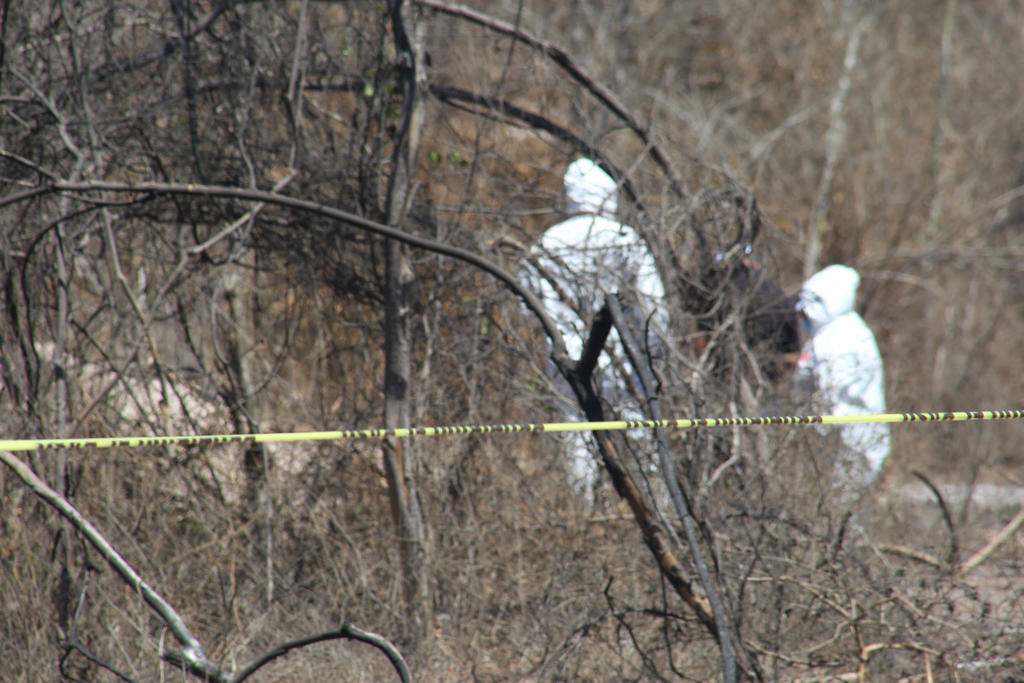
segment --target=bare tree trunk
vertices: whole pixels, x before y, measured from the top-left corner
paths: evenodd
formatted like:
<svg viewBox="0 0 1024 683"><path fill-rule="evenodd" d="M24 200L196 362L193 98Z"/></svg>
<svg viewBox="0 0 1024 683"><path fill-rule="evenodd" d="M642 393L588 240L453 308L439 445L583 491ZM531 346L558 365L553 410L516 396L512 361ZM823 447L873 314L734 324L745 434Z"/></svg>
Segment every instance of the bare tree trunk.
<svg viewBox="0 0 1024 683"><path fill-rule="evenodd" d="M409 615L409 640L414 647L426 635L429 610L428 569L424 527L416 486L416 455L413 442L390 439L384 445L384 456L393 516L399 538L404 595ZM412 8L401 0L392 0L390 8L394 36L403 74L403 119L395 141L393 169L387 196L387 224L400 228L409 202L412 177L422 123L423 104L417 95L426 82L422 66L422 46ZM411 424L409 389L411 373L411 348L408 297L413 277L402 243L390 239L386 246L385 337L385 428L407 427Z"/></svg>
<svg viewBox="0 0 1024 683"><path fill-rule="evenodd" d="M66 229L63 221L58 221L54 230L55 256L57 273L56 314L54 341L52 359L55 376L55 411L57 435L62 438L69 437L70 407L70 392L67 372L69 333L71 326L71 302L69 297L71 278ZM72 526L62 518L51 556L56 560L57 583L52 593L63 638L69 631L71 603ZM71 469L67 451L62 449L57 452L55 480L59 494L70 499L72 494L69 478ZM67 131L64 119L60 119L66 147L77 158L71 175L74 180L80 180L86 165L85 157ZM60 216L67 216L71 211L71 201L64 197L60 203Z"/></svg>
<svg viewBox="0 0 1024 683"><path fill-rule="evenodd" d="M225 356L222 360L230 386L227 401L234 429L239 432L254 433L261 431L261 421L255 399L256 391L250 372L248 347L254 343L256 326L253 314L258 286L255 274L255 252L242 243L235 246L239 254L238 259L244 266L237 262L228 263L222 285L227 317L224 326L224 335L226 343ZM271 459L265 444L248 444L243 454L243 470L246 477L247 495L245 505L249 508L243 513L254 518L262 512L262 521L259 525L264 535L265 566L266 572L265 597L268 605L272 602L274 590L273 529L273 502L270 484Z"/></svg>
<svg viewBox="0 0 1024 683"><path fill-rule="evenodd" d="M69 404L69 395L67 375L67 337L70 308L68 293L70 282L65 246L66 235L63 224L58 223L55 230L55 252L57 268L57 314L52 361L55 375L55 407L58 435L62 438L69 436L67 432ZM56 560L57 583L53 591L53 599L62 636L69 632L71 602L71 525L62 519L58 530L52 555ZM56 465L56 487L61 496L70 497L69 475L70 467L67 451L62 449L57 452Z"/></svg>
<svg viewBox="0 0 1024 683"><path fill-rule="evenodd" d="M818 270L824 241L830 229L828 215L831 208L831 195L838 164L839 156L846 144L848 124L846 106L852 84L853 75L860 65L860 47L863 37L874 25L880 5L874 4L851 27L852 17L844 16L843 24L848 28L847 44L841 73L836 90L830 103L829 116L829 126L825 138L825 160L808 223L804 267L804 276L808 277Z"/></svg>
<svg viewBox="0 0 1024 683"><path fill-rule="evenodd" d="M932 152L931 159L933 178L932 194L924 236L928 243L934 243L941 238L940 221L945 211L944 193L953 180L954 175L948 163L944 163L943 156L946 141L945 132L950 126L948 107L953 41L956 25L957 0L947 0L942 31L939 65L939 89L932 135ZM930 298L926 304L927 328L936 331L931 341L935 344L931 376L931 395L940 396L946 383L950 357L949 350L956 335L956 326L950 323L955 315L953 304L943 298ZM924 276L929 280L938 277L936 263L928 260L924 267Z"/></svg>

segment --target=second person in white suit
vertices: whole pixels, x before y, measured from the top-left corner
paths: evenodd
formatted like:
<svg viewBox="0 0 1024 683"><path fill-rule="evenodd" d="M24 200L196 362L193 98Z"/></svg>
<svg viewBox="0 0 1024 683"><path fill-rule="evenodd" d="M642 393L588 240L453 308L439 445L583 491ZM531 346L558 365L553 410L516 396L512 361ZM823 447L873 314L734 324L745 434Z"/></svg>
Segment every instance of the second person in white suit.
<svg viewBox="0 0 1024 683"><path fill-rule="evenodd" d="M803 347L796 371L797 386L812 393L821 412L840 415L862 415L884 413L886 409L883 362L873 333L854 308L860 277L856 270L842 265L831 265L812 276L803 284L797 305L809 337ZM890 429L886 423L865 423L841 426L843 451L836 460L837 483L867 484L877 475L890 450Z"/></svg>

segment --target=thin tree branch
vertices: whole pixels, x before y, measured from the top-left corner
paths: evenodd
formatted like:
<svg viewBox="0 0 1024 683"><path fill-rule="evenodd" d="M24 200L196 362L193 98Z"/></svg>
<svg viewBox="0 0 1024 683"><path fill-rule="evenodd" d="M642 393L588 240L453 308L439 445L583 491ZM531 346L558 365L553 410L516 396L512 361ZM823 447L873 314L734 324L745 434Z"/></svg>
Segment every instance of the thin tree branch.
<svg viewBox="0 0 1024 683"><path fill-rule="evenodd" d="M56 175L38 165L38 164L15 153L5 150L0 150L0 156L29 169L44 176L51 181L58 181L59 179Z"/></svg>
<svg viewBox="0 0 1024 683"><path fill-rule="evenodd" d="M85 604L89 581L89 575L87 571L84 585L78 600L78 604L75 610L68 634L63 643L64 651L59 662L59 669L64 676L70 679L71 675L65 671L65 666L75 650L92 663L109 671L122 680L131 683L135 683L135 679L120 671L115 667L96 656L77 639L77 626L81 612ZM91 564L87 566L88 571L94 569Z"/></svg>
<svg viewBox="0 0 1024 683"><path fill-rule="evenodd" d="M203 17L198 20L187 33L181 34L166 41L161 46L146 53L125 58L112 63L107 63L91 68L85 73L71 73L68 78L75 79L84 77L100 80L119 74L124 74L144 67L157 61L171 56L192 42L202 33L208 30L213 23L225 12L236 4L243 4L237 0L222 0Z"/></svg>
<svg viewBox="0 0 1024 683"><path fill-rule="evenodd" d="M564 342L556 324L535 294L519 282L516 276L493 262L473 252L405 232L352 213L310 201L266 191L215 185L149 182L141 183L129 183L98 181L67 182L63 181L22 192L0 199L0 208L36 197L55 192L87 193L98 192L122 192L134 194L155 194L184 195L261 202L321 215L420 248L451 257L477 267L495 277L512 290L540 321L552 343L552 357L568 365L568 356Z"/></svg>
<svg viewBox="0 0 1024 683"><path fill-rule="evenodd" d="M943 568L943 563L935 556L923 551L905 546L899 545L881 544L877 546L880 551L900 555L932 566L938 569Z"/></svg>
<svg viewBox="0 0 1024 683"><path fill-rule="evenodd" d="M959 547L956 529L950 510L944 498L938 488L923 474L918 471L911 471L913 475L929 488L937 500L945 523L950 533L950 545L948 559L949 567L956 567L959 562Z"/></svg>
<svg viewBox="0 0 1024 683"><path fill-rule="evenodd" d="M121 680L130 683L136 683L136 680L127 675L111 665L100 659L90 651L76 639L72 637L66 640L64 644L65 651L60 660L60 668L62 675L71 678L64 671L64 666L71 653L74 651L78 652L89 661L98 666L109 671Z"/></svg>
<svg viewBox="0 0 1024 683"><path fill-rule="evenodd" d="M388 178L385 212L388 224L398 230L403 223L414 193L414 174L423 124L424 101L420 93L425 90L426 76L421 36L422 26L416 21L414 7L403 0L391 0L388 4L395 47L398 57L398 78L402 91L402 118L393 140L392 170ZM391 506L397 533L404 595L412 643L418 643L425 637L428 625L429 589L425 526L419 504L416 471L416 444L388 438L382 445ZM409 301L414 280L403 243L396 240L388 240L385 245L384 310L384 424L389 429L409 426L411 422L411 368L412 344Z"/></svg>
<svg viewBox="0 0 1024 683"><path fill-rule="evenodd" d="M983 548L973 555L959 567L958 572L961 576L965 575L986 560L994 551L1014 534L1024 525L1024 508L1022 508L1009 523L1000 530L992 540Z"/></svg>
<svg viewBox="0 0 1024 683"><path fill-rule="evenodd" d="M501 98L481 94L460 87L443 85L427 82L425 86L427 92L448 105L499 121L499 115L505 118L503 122L518 121L528 126L547 133L560 140L573 146L577 153L597 161L601 168L618 181L627 199L641 211L647 211L626 172L617 167L602 151L571 131L537 112L525 109ZM360 79L333 80L313 78L303 74L302 91L362 93L368 85L367 81ZM264 74L256 74L249 85L266 91L276 87L286 90L285 95L291 104L293 96L289 94L295 87L290 80L285 89L283 81ZM197 94L220 90L235 90L246 86L238 80L216 80L195 86ZM0 150L0 156L8 156L13 160L41 173L48 173L33 163ZM292 105L293 128L297 119L298 105ZM167 99L171 100L186 96L185 92L179 92ZM460 103L476 106L480 109L472 109Z"/></svg>
<svg viewBox="0 0 1024 683"><path fill-rule="evenodd" d="M232 679L232 683L241 683L261 668L270 662L289 653L289 652L315 643L339 639L349 639L364 642L382 651L388 658L403 683L410 681L410 674L404 658L395 646L389 641L380 635L360 629L346 620L339 629L286 642L276 647L245 668Z"/></svg>
<svg viewBox="0 0 1024 683"><path fill-rule="evenodd" d="M201 645L172 606L153 590L117 552L100 532L72 505L37 476L25 463L8 452L0 451L0 459L17 474L19 478L84 536L131 588L139 593L145 602L163 619L175 637L184 647L178 658L187 665L189 671L216 683L229 683L230 677L210 662Z"/></svg>

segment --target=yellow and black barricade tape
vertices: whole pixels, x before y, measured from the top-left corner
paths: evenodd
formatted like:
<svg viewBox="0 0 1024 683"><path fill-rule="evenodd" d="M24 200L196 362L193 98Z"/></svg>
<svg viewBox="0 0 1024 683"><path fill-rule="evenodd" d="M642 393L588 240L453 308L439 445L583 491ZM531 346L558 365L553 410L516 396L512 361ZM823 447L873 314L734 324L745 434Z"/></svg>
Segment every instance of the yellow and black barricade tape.
<svg viewBox="0 0 1024 683"><path fill-rule="evenodd" d="M657 428L674 429L784 425L839 425L869 423L953 422L1009 420L1024 419L1024 409L983 411L894 413L854 415L767 416L751 417L721 417L682 419L474 425L461 425L388 429L354 429L346 430L272 433L117 437L101 438L27 439L0 440L0 451L30 451L34 450L128 448L174 445L182 446L215 445L238 443L282 443L287 442L424 437L481 434L550 433L580 431L602 431Z"/></svg>

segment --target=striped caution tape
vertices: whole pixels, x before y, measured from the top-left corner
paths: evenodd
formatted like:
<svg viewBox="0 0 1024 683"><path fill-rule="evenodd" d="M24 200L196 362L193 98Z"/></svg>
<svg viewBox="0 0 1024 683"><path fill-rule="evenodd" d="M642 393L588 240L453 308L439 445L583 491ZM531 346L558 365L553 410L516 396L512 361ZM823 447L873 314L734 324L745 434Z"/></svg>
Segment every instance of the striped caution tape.
<svg viewBox="0 0 1024 683"><path fill-rule="evenodd" d="M447 436L452 435L524 433L548 433L582 431L605 431L654 428L679 429L781 425L835 425L872 423L951 422L1013 420L1024 419L1024 409L987 411L895 413L844 416L834 415L735 417L652 420L474 425L299 432L178 436L144 436L100 438L34 439L0 440L0 450L13 451L51 450L55 449L130 448L171 445L188 446L242 443L279 443L288 442Z"/></svg>

